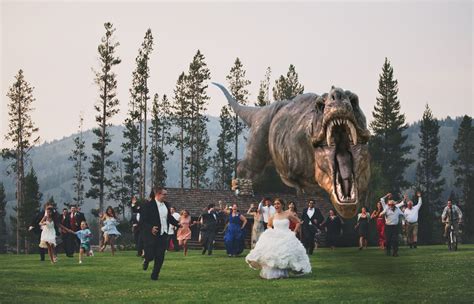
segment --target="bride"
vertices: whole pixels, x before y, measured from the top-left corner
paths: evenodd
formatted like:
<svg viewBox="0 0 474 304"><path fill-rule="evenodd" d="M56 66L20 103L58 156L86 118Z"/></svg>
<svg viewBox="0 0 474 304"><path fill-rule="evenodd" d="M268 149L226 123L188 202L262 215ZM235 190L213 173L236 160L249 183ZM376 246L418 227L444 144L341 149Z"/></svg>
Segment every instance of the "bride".
<svg viewBox="0 0 474 304"><path fill-rule="evenodd" d="M284 203L282 199L275 199L274 204L276 214L269 219L268 225L269 229L265 230L261 235L253 250L247 255L246 261L252 269L261 269L260 276L265 279L270 279L287 278L289 270L298 275L310 273L311 269L310 261L302 244L296 237L295 233L289 229L290 221L299 223L299 219L291 213L287 211L283 211Z"/></svg>

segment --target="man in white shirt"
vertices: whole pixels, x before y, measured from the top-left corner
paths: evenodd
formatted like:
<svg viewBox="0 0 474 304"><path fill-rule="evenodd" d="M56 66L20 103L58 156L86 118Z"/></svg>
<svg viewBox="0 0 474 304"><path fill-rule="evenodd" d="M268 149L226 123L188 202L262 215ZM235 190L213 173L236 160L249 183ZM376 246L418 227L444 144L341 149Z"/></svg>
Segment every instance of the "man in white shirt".
<svg viewBox="0 0 474 304"><path fill-rule="evenodd" d="M260 211L263 216L263 223L265 231L267 228L269 218L273 216L276 212L275 208L271 205L271 201L269 198L265 198L259 203L259 207L258 207Z"/></svg>
<svg viewBox="0 0 474 304"><path fill-rule="evenodd" d="M169 238L172 242L174 251L179 251L179 246L176 234L177 227L173 225L170 224L169 227L169 233L168 231ZM170 210L171 215L172 215L178 222L180 217L179 213L176 212L176 208L175 207L171 207Z"/></svg>
<svg viewBox="0 0 474 304"><path fill-rule="evenodd" d="M410 248L417 248L417 244L418 222L418 216L419 212L422 202L421 193L417 192L416 194L418 198L418 203L414 206L411 200L408 201L407 206L404 211L403 210L406 221L407 241Z"/></svg>
<svg viewBox="0 0 474 304"><path fill-rule="evenodd" d="M158 280L160 271L163 263L168 241L169 224L179 227L179 222L173 217L165 200L166 200L167 191L160 187L154 188L155 199L145 203L142 209L140 221L140 224L143 229L143 239L145 247L145 258L143 264L143 269L147 270L150 261L154 260L154 265L151 277L152 280Z"/></svg>
<svg viewBox="0 0 474 304"><path fill-rule="evenodd" d="M395 204L395 201L391 200L392 195L389 193L379 200L382 204L384 211L380 214L385 216L385 235L387 244L386 248L387 252L387 255L391 255L391 250L393 247L393 256L398 258L398 247L399 225L400 217L404 215L402 211L398 208L404 203ZM389 199L388 204L385 203L385 199Z"/></svg>

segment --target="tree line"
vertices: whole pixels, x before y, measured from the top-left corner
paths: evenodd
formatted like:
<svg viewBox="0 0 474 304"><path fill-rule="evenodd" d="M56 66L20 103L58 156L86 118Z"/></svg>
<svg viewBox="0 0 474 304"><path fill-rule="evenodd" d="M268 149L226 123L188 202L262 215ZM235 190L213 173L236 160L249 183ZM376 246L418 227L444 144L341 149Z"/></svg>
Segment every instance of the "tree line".
<svg viewBox="0 0 474 304"><path fill-rule="evenodd" d="M111 120L119 111L119 101L116 94L118 84L115 69L122 61L117 54L120 44L116 41L114 25L108 22L104 24L105 33L98 46L99 67L94 70L94 80L98 90L98 98L95 104L97 126L92 130L97 139L92 145L94 152L89 156L84 152L85 142L82 136L83 118L79 117L79 129L70 158L74 173L74 196L72 202L66 203L82 206L85 196L98 201L96 213L103 212L105 201L115 201L122 215L132 195L144 200L148 195L146 191L156 186L165 186L167 174L165 164L168 158L164 148L172 146L179 157L180 188L202 188L229 189L232 177L236 175L238 156L238 142L245 127L228 105L222 107L219 118L221 130L217 142L216 152L210 156L209 137L206 126L208 119L205 114L209 105L208 86L211 75L204 56L199 49L192 59L188 69L179 75L171 98L167 94L150 93L149 86L151 72L149 67L155 42L151 30L147 30L135 60L136 66L132 73L127 115L124 124L121 160L117 162L111 160L112 151L107 147L112 140L109 131ZM406 157L412 147L405 145L406 137L403 133L407 126L398 98L398 84L389 61L385 59L380 76L377 101L372 113L374 118L370 125L372 136L369 146L372 158L371 165L372 177L366 204L372 204L386 192L400 193L411 186L424 192L424 205L420 215L427 220L420 224L420 238L428 242L432 241L433 224L444 201L440 196L443 185L437 160L439 126L427 104L422 120L420 132L421 144L415 185L409 185L402 175L412 161ZM1 150L3 158L11 160L9 173L14 176L16 183L16 216L13 220L16 233L16 249L19 253L22 244L27 252L29 239L26 230L33 212L40 207L41 195L36 175L28 157L30 149L39 142L38 131L31 118L34 89L25 79L20 69L6 96L10 97L9 109L9 131L6 136L14 148ZM465 115L454 147L457 157L452 163L456 176L456 185L461 190L459 200L464 207L466 215L466 225L473 236L474 211L473 204L468 199L473 192L474 160L472 147L474 134L471 117ZM246 77L246 72L240 59L236 58L226 78L232 95L239 104L246 105L250 102L248 87L251 83ZM288 72L277 79L272 90L274 100L291 99L304 92L304 86L300 82L294 65L290 65ZM270 104L270 90L271 68L268 67L260 84L255 106L264 106ZM0 182L0 229L5 223L5 196L3 184ZM5 250L6 228L0 231L0 250ZM87 178L92 186L86 191L84 185ZM30 168L25 177L25 168Z"/></svg>

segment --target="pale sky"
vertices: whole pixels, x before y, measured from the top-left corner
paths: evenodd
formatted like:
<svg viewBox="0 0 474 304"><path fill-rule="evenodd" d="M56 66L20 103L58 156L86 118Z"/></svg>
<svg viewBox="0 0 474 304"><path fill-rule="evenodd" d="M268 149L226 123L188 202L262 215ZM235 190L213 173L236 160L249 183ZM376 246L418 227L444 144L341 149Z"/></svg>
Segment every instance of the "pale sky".
<svg viewBox="0 0 474 304"><path fill-rule="evenodd" d="M1 1L1 81L0 134L2 146L7 146L4 137L8 127L7 104L10 100L5 96L19 69L23 69L27 81L34 87L35 109L32 115L42 140L58 139L76 132L80 113L85 113L85 130L95 125L93 106L99 96L91 68L98 68L97 46L105 32L103 22L111 21L116 28L116 38L120 45L116 52L123 61L115 70L118 75L118 94L121 112L113 119L113 123L122 124L127 111L131 78L135 59L147 28L151 28L155 42L150 64L151 69L150 92L172 96L178 75L187 69L198 48L204 54L211 73L211 80L228 85L225 78L237 57L241 59L252 83L250 87L252 105L256 98L260 81L264 78L266 67L272 67L272 84L279 75L286 74L289 64L294 64L306 91L321 94L328 91L332 84L358 93L361 105L369 121L376 100L379 74L385 57L389 58L394 68L394 74L399 83L399 98L408 123L420 119L426 103L430 105L435 116L441 118L474 113L473 70L473 1L373 2L231 2L220 3L195 1L184 3L113 1L99 2ZM217 117L225 99L217 88L210 86L208 113Z"/></svg>

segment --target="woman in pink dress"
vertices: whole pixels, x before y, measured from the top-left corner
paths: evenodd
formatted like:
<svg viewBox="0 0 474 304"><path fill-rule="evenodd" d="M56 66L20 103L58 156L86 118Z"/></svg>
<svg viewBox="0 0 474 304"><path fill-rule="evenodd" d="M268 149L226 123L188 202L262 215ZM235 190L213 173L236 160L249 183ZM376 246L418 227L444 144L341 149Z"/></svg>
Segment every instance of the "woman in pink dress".
<svg viewBox="0 0 474 304"><path fill-rule="evenodd" d="M383 207L380 201L376 203L376 209L373 211L371 215L371 219L377 218L376 225L376 227L378 235L379 242L379 246L382 250L385 249L385 232L384 234L385 226L385 219L383 215L380 215L383 210Z"/></svg>
<svg viewBox="0 0 474 304"><path fill-rule="evenodd" d="M177 239L179 243L179 246L183 248L184 254L186 257L187 255L187 243L191 238L191 231L190 227L197 223L195 222L191 222L191 216L190 216L188 211L186 210L182 210L179 222L181 226L178 230L177 235Z"/></svg>

